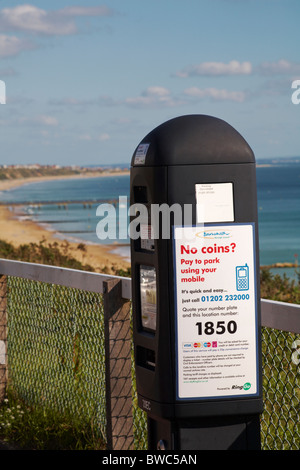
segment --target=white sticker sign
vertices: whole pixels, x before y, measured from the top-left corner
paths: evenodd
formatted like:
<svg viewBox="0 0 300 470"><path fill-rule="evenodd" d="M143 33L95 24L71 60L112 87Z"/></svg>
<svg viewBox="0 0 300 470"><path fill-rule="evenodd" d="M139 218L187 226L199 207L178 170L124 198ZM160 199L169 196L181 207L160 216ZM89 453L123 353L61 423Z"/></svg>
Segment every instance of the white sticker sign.
<svg viewBox="0 0 300 470"><path fill-rule="evenodd" d="M179 399L210 398L258 395L257 364L257 334L254 229L254 224L225 224L223 225L208 225L200 227L178 227L174 227L175 293L176 299L177 394Z"/></svg>
<svg viewBox="0 0 300 470"><path fill-rule="evenodd" d="M156 330L156 317L157 313L156 298L156 271L154 267L144 266L142 265L140 268L140 287L142 326L147 329L154 331Z"/></svg>
<svg viewBox="0 0 300 470"><path fill-rule="evenodd" d="M147 152L150 145L149 143L144 143L146 144L140 144L137 149L135 154L134 163L136 165L143 165L145 164Z"/></svg>
<svg viewBox="0 0 300 470"><path fill-rule="evenodd" d="M196 184L195 187L197 210L197 223L208 223L231 222L235 221L234 220L233 191L233 187L232 183L218 183L212 184L208 183L206 184Z"/></svg>
<svg viewBox="0 0 300 470"><path fill-rule="evenodd" d="M144 249L148 251L154 251L154 247L155 245L152 232L152 226L150 225L146 225L142 224L140 225L141 241L141 249Z"/></svg>

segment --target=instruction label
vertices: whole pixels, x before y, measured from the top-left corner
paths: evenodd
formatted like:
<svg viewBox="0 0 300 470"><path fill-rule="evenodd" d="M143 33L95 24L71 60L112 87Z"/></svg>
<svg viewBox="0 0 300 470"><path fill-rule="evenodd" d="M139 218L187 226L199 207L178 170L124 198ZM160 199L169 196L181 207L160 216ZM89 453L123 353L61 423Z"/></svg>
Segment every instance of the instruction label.
<svg viewBox="0 0 300 470"><path fill-rule="evenodd" d="M177 351L177 391L179 399L206 398L254 395L258 393L257 372L257 335L254 224L225 224L223 225L207 225L199 227L174 227L174 236L175 284Z"/></svg>
<svg viewBox="0 0 300 470"><path fill-rule="evenodd" d="M137 149L135 154L134 163L136 165L144 165L146 160L146 156L150 145L149 143L144 143L146 144L140 144Z"/></svg>
<svg viewBox="0 0 300 470"><path fill-rule="evenodd" d="M234 221L233 183L207 183L205 184L196 184L195 187L197 210L197 223L209 223L232 222Z"/></svg>

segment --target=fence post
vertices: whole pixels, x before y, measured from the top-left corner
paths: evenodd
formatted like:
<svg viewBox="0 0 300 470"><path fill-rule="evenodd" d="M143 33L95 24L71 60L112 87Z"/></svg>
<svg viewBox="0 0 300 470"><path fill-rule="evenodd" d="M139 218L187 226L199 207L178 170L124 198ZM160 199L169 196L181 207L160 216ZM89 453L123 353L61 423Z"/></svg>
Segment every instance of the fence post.
<svg viewBox="0 0 300 470"><path fill-rule="evenodd" d="M4 275L0 275L0 404L1 404L5 396L7 381L7 311L6 313L7 305L7 277Z"/></svg>
<svg viewBox="0 0 300 470"><path fill-rule="evenodd" d="M104 310L106 380L106 404L107 426L107 446L109 450L128 450L133 449L133 430L132 397L131 362L131 341L130 312L131 302L122 298L121 281L113 279L104 282L104 292L103 296Z"/></svg>

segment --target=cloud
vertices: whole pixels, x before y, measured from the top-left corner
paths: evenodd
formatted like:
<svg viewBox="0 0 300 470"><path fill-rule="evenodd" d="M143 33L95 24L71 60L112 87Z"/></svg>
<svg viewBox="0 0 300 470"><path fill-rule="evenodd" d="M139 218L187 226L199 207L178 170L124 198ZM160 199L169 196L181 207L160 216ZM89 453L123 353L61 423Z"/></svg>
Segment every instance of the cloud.
<svg viewBox="0 0 300 470"><path fill-rule="evenodd" d="M37 125L44 125L50 127L55 127L58 125L58 121L55 117L48 115L37 115L39 116L31 117L22 117L18 119L19 123L24 124L22 123L27 124L32 125L30 124Z"/></svg>
<svg viewBox="0 0 300 470"><path fill-rule="evenodd" d="M197 87L188 88L177 96L172 94L170 90L162 86L150 86L137 96L129 97L122 99L114 99L108 96L100 97L94 99L82 100L70 97L57 100L50 100L49 104L60 106L73 106L85 108L91 106L109 107L116 106L125 106L133 108L160 108L180 106L190 104L191 98L195 100L209 98L216 101L226 101L243 102L246 98L246 92L240 91L232 91L224 89L212 88L206 88L202 89Z"/></svg>
<svg viewBox="0 0 300 470"><path fill-rule="evenodd" d="M102 141L106 141L110 139L110 135L106 133L103 133L99 135L97 139L97 140Z"/></svg>
<svg viewBox="0 0 300 470"><path fill-rule="evenodd" d="M58 125L58 121L55 117L47 115L41 115L37 117L36 120L37 123L49 126L56 126Z"/></svg>
<svg viewBox="0 0 300 470"><path fill-rule="evenodd" d="M109 96L101 96L96 98L84 99L80 99L72 97L68 97L59 99L50 99L49 102L50 105L84 108L95 105L102 106L114 106L120 103Z"/></svg>
<svg viewBox="0 0 300 470"><path fill-rule="evenodd" d="M19 55L18 54L23 51L26 50L34 49L35 45L29 41L25 40L23 40L15 36L10 36L1 34L0 37L0 57L7 57Z"/></svg>
<svg viewBox="0 0 300 470"><path fill-rule="evenodd" d="M276 62L264 62L259 65L256 69L257 73L261 75L274 75L291 74L295 74L300 73L300 63L291 62L287 60L283 59L281 59Z"/></svg>
<svg viewBox="0 0 300 470"><path fill-rule="evenodd" d="M218 62L204 62L200 64L192 66L176 73L175 75L182 78L185 78L193 76L216 76L249 75L252 73L253 68L251 62L240 62L233 60L228 63Z"/></svg>
<svg viewBox="0 0 300 470"><path fill-rule="evenodd" d="M110 16L113 14L113 10L108 7L104 5L100 6L92 7L86 7L74 6L66 7L60 10L58 10L63 17L63 15L68 16Z"/></svg>
<svg viewBox="0 0 300 470"><path fill-rule="evenodd" d="M110 135L106 133L102 133L94 138L90 135L90 134L87 133L79 135L79 140L86 141L90 141L94 140L102 142L104 142L108 140L110 140Z"/></svg>
<svg viewBox="0 0 300 470"><path fill-rule="evenodd" d="M246 97L246 93L239 91L231 91L224 89L209 88L201 89L197 87L192 87L185 90L184 94L190 97L199 99L210 98L216 101L228 101L243 102Z"/></svg>
<svg viewBox="0 0 300 470"><path fill-rule="evenodd" d="M87 141L91 141L92 139L91 135L86 133L85 134L81 134L78 136L79 140Z"/></svg>
<svg viewBox="0 0 300 470"><path fill-rule="evenodd" d="M164 106L171 107L180 104L180 102L171 96L171 92L167 89L163 87L157 86L152 86L147 88L144 92L142 92L140 96L134 97L129 97L124 100L124 104L135 107L153 106L155 107L160 106Z"/></svg>
<svg viewBox="0 0 300 470"><path fill-rule="evenodd" d="M129 106L138 107L170 107L188 104L190 98L199 100L200 99L210 98L216 101L228 101L243 102L246 98L246 93L241 91L232 91L224 89L208 88L203 89L196 87L192 87L184 90L183 97L174 97L169 90L163 87L155 86L146 89L140 96L134 97L126 98L123 103Z"/></svg>
<svg viewBox="0 0 300 470"><path fill-rule="evenodd" d="M270 75L293 74L300 74L300 63L291 62L285 59L281 59L273 62L263 62L255 67L248 61L241 62L233 60L228 63L220 62L204 62L197 65L193 65L175 73L176 77L185 78L197 76L208 76L213 77L222 76L253 75L253 74L265 76Z"/></svg>
<svg viewBox="0 0 300 470"><path fill-rule="evenodd" d="M74 20L75 17L92 17L99 16L101 17L113 15L113 11L109 8L105 6L89 7L72 6L57 10L50 11L39 8L29 4L19 5L13 8L5 8L0 11L0 29L3 31L19 31L47 35L69 35L77 32L77 26Z"/></svg>

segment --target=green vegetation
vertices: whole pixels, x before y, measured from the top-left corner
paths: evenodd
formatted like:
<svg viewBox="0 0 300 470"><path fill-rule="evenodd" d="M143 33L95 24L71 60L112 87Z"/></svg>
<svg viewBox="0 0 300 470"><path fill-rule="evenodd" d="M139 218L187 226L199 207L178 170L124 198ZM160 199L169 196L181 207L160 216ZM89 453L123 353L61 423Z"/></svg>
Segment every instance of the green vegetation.
<svg viewBox="0 0 300 470"><path fill-rule="evenodd" d="M46 244L44 240L37 243L23 244L18 247L15 247L11 244L0 239L0 257L6 259L17 260L48 265L65 267L74 269L78 269L88 271L95 271L90 265L84 265L79 261L72 257L69 252L69 246L68 242L65 242L61 250L57 242Z"/></svg>
<svg viewBox="0 0 300 470"><path fill-rule="evenodd" d="M36 450L101 450L105 449L105 445L104 441L94 436L90 426L85 425L81 422L76 422L67 415L63 415L47 408L31 407L27 406L23 401L9 393L0 410L0 434L2 442L8 442L11 449Z"/></svg>
<svg viewBox="0 0 300 470"><path fill-rule="evenodd" d="M21 165L15 166L11 165L6 167L4 166L0 166L0 181L6 181L19 179L32 178L67 176L65 177L81 175L92 176L101 173L105 171L114 172L118 171L123 170L119 168L109 168L105 169L100 167L73 167L69 166L63 167L59 167L52 165Z"/></svg>
<svg viewBox="0 0 300 470"><path fill-rule="evenodd" d="M260 285L261 293L261 298L279 301L298 304L300 303L300 278L298 283L289 279L286 275L282 276L278 274L274 275L267 269L261 269Z"/></svg>
<svg viewBox="0 0 300 470"><path fill-rule="evenodd" d="M60 246L57 242L51 243L46 243L45 239L37 243L23 244L17 247L13 246L12 244L2 240L0 240L0 258L23 261L28 262L56 266L93 272L95 271L93 267L87 264L83 264L72 256L69 243L66 241ZM110 270L113 270L115 275L130 277L130 267L126 270L116 268L112 266ZM83 243L79 243L77 249L81 251L85 251L85 246ZM105 266L102 271L103 273L107 273L108 270Z"/></svg>
<svg viewBox="0 0 300 470"><path fill-rule="evenodd" d="M21 167L7 167L9 168L0 167L0 180L10 180L28 178L36 177L40 177L67 176L80 174L82 172L78 169L74 169L70 167L62 167L58 168L50 166L41 166L37 168L28 167L24 166L25 167L19 166Z"/></svg>

